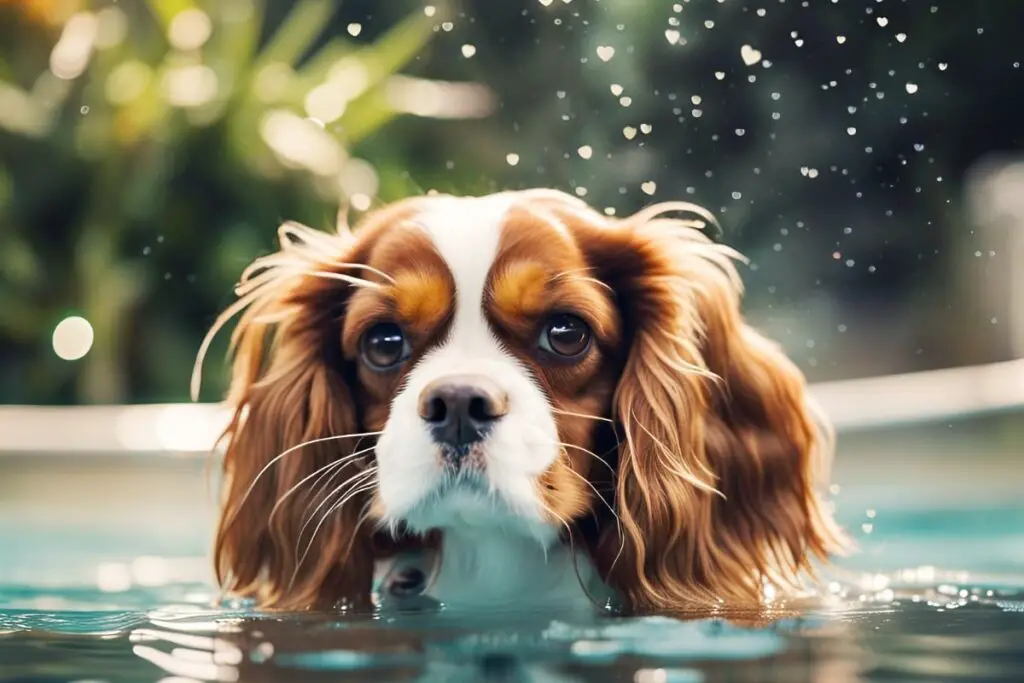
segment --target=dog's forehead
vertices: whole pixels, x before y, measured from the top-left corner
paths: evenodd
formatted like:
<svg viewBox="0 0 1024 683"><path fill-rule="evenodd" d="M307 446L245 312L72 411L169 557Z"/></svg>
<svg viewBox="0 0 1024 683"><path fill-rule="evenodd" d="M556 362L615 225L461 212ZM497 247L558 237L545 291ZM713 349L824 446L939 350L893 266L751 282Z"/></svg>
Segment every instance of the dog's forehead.
<svg viewBox="0 0 1024 683"><path fill-rule="evenodd" d="M527 260L552 264L575 260L575 244L569 229L554 216L511 193L503 193L482 197L436 197L425 203L413 220L429 238L432 245L451 273L458 292L466 296L482 295L487 291L490 278L494 276L494 266L517 260Z"/></svg>

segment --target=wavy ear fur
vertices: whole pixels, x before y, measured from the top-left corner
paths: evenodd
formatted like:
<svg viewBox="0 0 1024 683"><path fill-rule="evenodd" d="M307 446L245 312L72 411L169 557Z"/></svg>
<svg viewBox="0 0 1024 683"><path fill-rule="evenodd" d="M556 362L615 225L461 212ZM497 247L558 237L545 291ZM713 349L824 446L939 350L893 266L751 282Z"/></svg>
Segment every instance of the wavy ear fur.
<svg viewBox="0 0 1024 683"><path fill-rule="evenodd" d="M213 334L233 315L244 310L231 339L234 356L228 402L235 413L225 433L224 500L215 545L215 568L222 587L232 594L254 597L264 606L284 609L333 606L342 601L359 604L370 596L373 568L372 535L361 528L361 513L368 499L366 471L361 458L358 419L340 358L340 319L347 294L353 285L373 285L345 273L353 246L350 233L334 236L287 223L281 230L281 251L254 262L241 278L237 301L215 324L202 348L193 387L197 388L199 364ZM362 447L372 446L373 438L362 440Z"/></svg>
<svg viewBox="0 0 1024 683"><path fill-rule="evenodd" d="M707 222L714 221L706 212L689 204L661 204L614 223L575 204L561 209L565 222L576 230L601 278L615 289L630 344L611 410L620 427L614 506L620 521L610 520L599 533L592 551L599 568L633 611L658 611L762 604L767 584L784 593L800 590L802 578L811 574L813 561L844 550L847 542L818 491L832 455L832 431L814 414L801 372L776 346L743 322L740 310L742 286L732 261L739 256L729 248L712 243L701 231L702 223L663 216L672 211L696 212Z"/></svg>

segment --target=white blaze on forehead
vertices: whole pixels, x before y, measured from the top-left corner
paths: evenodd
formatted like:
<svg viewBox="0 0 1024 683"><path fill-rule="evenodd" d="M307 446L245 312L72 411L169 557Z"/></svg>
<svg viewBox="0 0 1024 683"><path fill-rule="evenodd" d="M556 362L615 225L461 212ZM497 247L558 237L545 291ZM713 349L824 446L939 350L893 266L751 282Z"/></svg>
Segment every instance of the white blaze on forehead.
<svg viewBox="0 0 1024 683"><path fill-rule="evenodd" d="M450 340L459 345L489 342L493 345L494 341L483 314L482 305L490 270L498 255L505 219L513 201L507 194L479 198L438 198L417 218L417 222L430 236L438 252L447 264L455 283L455 308Z"/></svg>

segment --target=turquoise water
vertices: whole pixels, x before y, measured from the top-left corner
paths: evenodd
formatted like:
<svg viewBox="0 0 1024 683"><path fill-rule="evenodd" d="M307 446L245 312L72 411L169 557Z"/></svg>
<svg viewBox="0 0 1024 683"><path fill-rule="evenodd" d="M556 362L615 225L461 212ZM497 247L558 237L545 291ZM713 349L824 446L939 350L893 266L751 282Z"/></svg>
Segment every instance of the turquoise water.
<svg viewBox="0 0 1024 683"><path fill-rule="evenodd" d="M746 614L720 620L599 618L583 624L538 616L489 615L470 619L434 614L340 617L334 614L262 615L240 604L214 609L204 553L205 534L170 539L91 528L27 526L10 519L0 523L0 681L47 683L78 681L187 683L191 681L617 681L641 683L756 681L850 683L861 681L1024 681L1024 502L940 508L902 504L872 509L863 501L841 504L840 520L859 535L861 553L844 561L822 604L797 614Z"/></svg>

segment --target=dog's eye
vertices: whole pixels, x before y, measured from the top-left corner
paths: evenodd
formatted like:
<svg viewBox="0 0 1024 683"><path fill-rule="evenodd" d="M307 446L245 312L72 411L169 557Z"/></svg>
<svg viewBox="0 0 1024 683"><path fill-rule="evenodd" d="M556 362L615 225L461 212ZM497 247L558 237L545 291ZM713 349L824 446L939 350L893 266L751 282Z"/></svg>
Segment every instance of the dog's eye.
<svg viewBox="0 0 1024 683"><path fill-rule="evenodd" d="M550 354L567 359L579 357L589 349L592 337L590 329L586 323L578 317L567 314L560 314L553 317L547 322L542 330L538 344L540 349Z"/></svg>
<svg viewBox="0 0 1024 683"><path fill-rule="evenodd" d="M402 330L396 323L383 322L375 325L365 332L361 339L360 350L363 361L372 369L379 371L384 371L393 369L409 357L411 350L408 342Z"/></svg>

